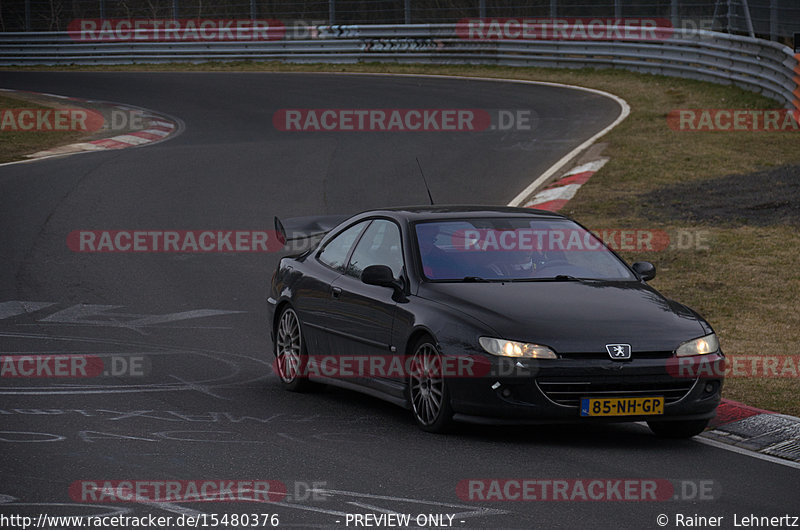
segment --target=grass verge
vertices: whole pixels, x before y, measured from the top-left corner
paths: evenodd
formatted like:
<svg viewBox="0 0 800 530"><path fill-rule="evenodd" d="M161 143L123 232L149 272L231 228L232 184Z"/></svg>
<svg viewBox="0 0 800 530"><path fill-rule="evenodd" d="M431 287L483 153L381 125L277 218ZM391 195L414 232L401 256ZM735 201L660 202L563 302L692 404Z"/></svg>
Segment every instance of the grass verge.
<svg viewBox="0 0 800 530"><path fill-rule="evenodd" d="M26 155L39 151L77 141L85 137L85 133L77 131L13 130L14 126L7 119L2 122L3 126L0 130L0 163L15 161L24 159ZM0 112L15 109L48 109L57 107L63 107L63 103L50 106L43 105L23 95L0 95Z"/></svg>
<svg viewBox="0 0 800 530"><path fill-rule="evenodd" d="M574 84L604 90L624 98L631 105L631 116L604 138L611 161L581 189L563 211L592 228L615 228L660 229L671 233L704 234L703 245L685 249L671 248L660 252L620 252L629 261L649 260L656 264L660 275L651 283L663 293L698 310L717 330L724 350L730 355L797 355L800 342L800 273L796 267L800 236L794 219L752 224L741 220L732 209L730 218L696 220L676 215L651 198L657 192L678 187L672 199L696 210L716 206L709 194L692 192L691 183L705 182L713 188L714 180L729 175L745 176L779 167L800 165L800 136L796 133L735 132L675 132L667 126L666 115L675 108L769 109L778 107L776 102L744 90L702 82L612 70L566 70L476 66L432 66L371 64L349 65L295 65L247 62L194 65L146 65L107 67L73 67L60 70L155 71L392 72L511 78ZM725 397L759 407L800 416L800 378L733 377L726 382ZM744 209L760 198L746 194L739 197ZM784 179L798 179L798 171L788 172ZM680 186L687 186L686 193L680 194ZM510 198L519 190L509 190Z"/></svg>

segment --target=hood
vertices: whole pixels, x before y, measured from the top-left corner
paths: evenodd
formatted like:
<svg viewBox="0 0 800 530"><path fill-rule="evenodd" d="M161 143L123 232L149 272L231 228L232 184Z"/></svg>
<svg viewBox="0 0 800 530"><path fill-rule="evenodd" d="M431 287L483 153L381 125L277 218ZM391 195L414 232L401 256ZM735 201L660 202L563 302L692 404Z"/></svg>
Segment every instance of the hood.
<svg viewBox="0 0 800 530"><path fill-rule="evenodd" d="M630 343L633 352L672 351L683 342L708 334L710 329L705 322L685 306L666 299L658 292L642 282L540 281L536 282L482 283L425 283L420 286L418 295L447 305L475 317L497 333L499 338L529 342L548 346L560 353L606 352L605 344Z"/></svg>

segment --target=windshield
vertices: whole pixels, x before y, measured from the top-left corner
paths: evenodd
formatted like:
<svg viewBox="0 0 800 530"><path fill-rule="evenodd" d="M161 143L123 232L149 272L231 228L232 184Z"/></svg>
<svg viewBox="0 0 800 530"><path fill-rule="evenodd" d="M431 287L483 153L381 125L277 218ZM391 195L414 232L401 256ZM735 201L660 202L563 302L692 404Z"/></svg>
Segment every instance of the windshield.
<svg viewBox="0 0 800 530"><path fill-rule="evenodd" d="M420 222L414 225L424 276L431 280L490 281L520 281L584 279L591 280L635 280L635 276L597 237L569 219L516 218L489 218Z"/></svg>

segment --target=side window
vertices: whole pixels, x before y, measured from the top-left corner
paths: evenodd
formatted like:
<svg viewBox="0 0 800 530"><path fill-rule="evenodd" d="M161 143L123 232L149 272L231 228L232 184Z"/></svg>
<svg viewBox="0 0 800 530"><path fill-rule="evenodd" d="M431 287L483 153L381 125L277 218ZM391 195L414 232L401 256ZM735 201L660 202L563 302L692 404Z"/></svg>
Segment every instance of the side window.
<svg viewBox="0 0 800 530"><path fill-rule="evenodd" d="M326 265L341 272L345 271L345 263L348 253L361 232L370 221L363 221L345 230L328 242L317 258Z"/></svg>
<svg viewBox="0 0 800 530"><path fill-rule="evenodd" d="M401 238L398 226L391 221L378 219L374 221L365 232L363 237L359 241L353 253L349 264L345 273L360 279L363 270L367 267L373 265L385 265L390 267L395 277L399 277L403 266L403 260Z"/></svg>

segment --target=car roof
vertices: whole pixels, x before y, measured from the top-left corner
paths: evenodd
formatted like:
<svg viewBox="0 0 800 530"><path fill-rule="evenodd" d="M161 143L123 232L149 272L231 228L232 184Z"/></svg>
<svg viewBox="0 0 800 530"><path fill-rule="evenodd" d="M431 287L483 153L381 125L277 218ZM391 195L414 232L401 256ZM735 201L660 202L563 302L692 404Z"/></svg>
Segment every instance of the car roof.
<svg viewBox="0 0 800 530"><path fill-rule="evenodd" d="M490 218L494 217L499 218L514 216L526 216L544 218L566 218L565 216L549 211L530 208L521 208L481 205L424 205L420 206L408 206L369 210L361 213L357 217L372 215L384 215L413 222L416 221L472 217Z"/></svg>

